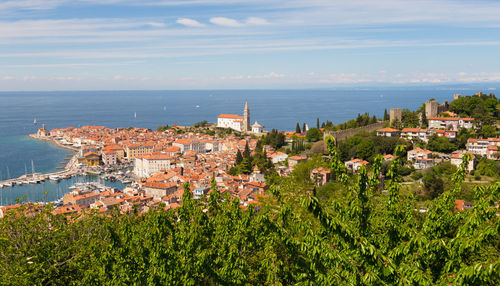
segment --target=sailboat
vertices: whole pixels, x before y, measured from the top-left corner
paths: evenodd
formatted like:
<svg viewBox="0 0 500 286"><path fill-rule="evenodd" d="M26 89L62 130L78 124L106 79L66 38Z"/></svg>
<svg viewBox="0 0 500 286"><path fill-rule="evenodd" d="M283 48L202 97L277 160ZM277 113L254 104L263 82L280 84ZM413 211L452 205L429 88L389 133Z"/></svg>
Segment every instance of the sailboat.
<svg viewBox="0 0 500 286"><path fill-rule="evenodd" d="M35 117L34 120L33 124L36 125L37 123L37 121Z"/></svg>
<svg viewBox="0 0 500 286"><path fill-rule="evenodd" d="M134 118L138 117L137 116L136 112L134 112Z"/></svg>

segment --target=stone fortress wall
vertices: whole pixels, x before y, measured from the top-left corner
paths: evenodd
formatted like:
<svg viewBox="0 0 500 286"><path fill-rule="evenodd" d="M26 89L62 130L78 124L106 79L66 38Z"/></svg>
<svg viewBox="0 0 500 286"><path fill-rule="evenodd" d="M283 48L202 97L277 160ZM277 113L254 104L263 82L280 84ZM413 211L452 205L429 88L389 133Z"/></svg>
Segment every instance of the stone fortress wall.
<svg viewBox="0 0 500 286"><path fill-rule="evenodd" d="M341 140L354 136L361 131L365 131L370 132L374 131L383 127L386 122L384 120L383 122L379 122L356 128L337 131L325 131L324 134L324 139L328 136L333 136L337 141Z"/></svg>

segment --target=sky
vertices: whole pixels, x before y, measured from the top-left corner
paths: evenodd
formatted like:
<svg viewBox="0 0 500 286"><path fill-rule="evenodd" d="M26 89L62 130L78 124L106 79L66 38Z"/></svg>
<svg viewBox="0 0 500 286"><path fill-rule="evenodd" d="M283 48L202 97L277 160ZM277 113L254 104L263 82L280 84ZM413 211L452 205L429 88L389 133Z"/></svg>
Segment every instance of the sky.
<svg viewBox="0 0 500 286"><path fill-rule="evenodd" d="M335 88L365 86L401 86L475 84L493 85L500 82L500 0L358 0L354 1L324 0L56 0L0 0L0 91L34 90L231 89Z"/></svg>

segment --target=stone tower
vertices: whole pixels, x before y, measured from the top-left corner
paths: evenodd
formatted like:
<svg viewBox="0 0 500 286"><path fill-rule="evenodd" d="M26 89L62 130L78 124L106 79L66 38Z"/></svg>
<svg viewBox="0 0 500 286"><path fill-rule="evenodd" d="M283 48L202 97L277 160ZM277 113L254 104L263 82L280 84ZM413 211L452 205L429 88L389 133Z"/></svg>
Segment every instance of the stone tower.
<svg viewBox="0 0 500 286"><path fill-rule="evenodd" d="M391 124L397 119L400 123L402 120L402 112L401 108L390 108L390 122Z"/></svg>
<svg viewBox="0 0 500 286"><path fill-rule="evenodd" d="M439 103L435 100L430 100L425 103L425 107L426 117L428 118L437 116L438 112Z"/></svg>
<svg viewBox="0 0 500 286"><path fill-rule="evenodd" d="M249 132L251 131L250 120L250 112L248 104L248 101L246 101L244 109L244 114L243 131L245 132Z"/></svg>

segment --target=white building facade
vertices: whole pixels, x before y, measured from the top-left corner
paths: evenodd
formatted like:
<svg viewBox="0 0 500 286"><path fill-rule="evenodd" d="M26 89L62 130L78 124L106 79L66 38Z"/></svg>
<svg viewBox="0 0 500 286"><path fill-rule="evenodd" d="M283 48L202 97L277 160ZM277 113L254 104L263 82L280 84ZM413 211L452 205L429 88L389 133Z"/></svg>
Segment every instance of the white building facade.
<svg viewBox="0 0 500 286"><path fill-rule="evenodd" d="M136 157L135 159L134 174L139 177L148 177L155 173L158 173L161 169L169 170L175 166L174 158L167 154L147 154L149 155L144 155Z"/></svg>
<svg viewBox="0 0 500 286"><path fill-rule="evenodd" d="M222 128L228 128L241 132L243 129L243 122L244 118L243 116L228 114L222 114L218 116L217 127Z"/></svg>

